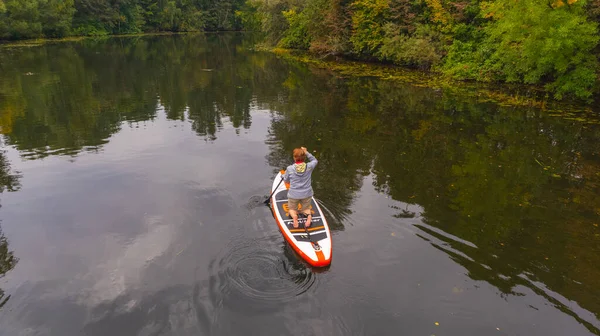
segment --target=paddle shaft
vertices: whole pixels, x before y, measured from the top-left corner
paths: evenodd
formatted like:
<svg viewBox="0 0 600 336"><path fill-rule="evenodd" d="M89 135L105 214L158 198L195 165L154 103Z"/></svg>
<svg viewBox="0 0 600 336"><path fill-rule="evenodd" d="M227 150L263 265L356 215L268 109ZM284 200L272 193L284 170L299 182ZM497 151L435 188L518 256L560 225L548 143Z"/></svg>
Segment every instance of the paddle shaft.
<svg viewBox="0 0 600 336"><path fill-rule="evenodd" d="M264 204L268 204L275 191L276 191L281 183L282 181L283 183L283 176L280 181L269 197L264 201Z"/></svg>
<svg viewBox="0 0 600 336"><path fill-rule="evenodd" d="M314 246L318 247L319 250L320 248L318 242L313 241L306 225L307 224L308 216L304 214L301 216L305 218L305 222L303 223L303 227L309 239L309 240L313 245ZM301 214L298 214L299 218Z"/></svg>

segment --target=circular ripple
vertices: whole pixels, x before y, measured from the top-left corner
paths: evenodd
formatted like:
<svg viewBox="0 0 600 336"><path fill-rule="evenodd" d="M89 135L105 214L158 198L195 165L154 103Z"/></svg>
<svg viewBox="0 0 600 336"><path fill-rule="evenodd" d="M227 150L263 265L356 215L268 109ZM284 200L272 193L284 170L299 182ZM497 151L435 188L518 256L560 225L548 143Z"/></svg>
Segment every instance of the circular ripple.
<svg viewBox="0 0 600 336"><path fill-rule="evenodd" d="M280 243L281 236L272 236L259 239L243 239L233 242L225 249L225 253L211 264L211 293L213 304L225 306L235 309L268 310L276 309L284 303L296 299L316 284L318 278L292 254L289 253L287 245Z"/></svg>

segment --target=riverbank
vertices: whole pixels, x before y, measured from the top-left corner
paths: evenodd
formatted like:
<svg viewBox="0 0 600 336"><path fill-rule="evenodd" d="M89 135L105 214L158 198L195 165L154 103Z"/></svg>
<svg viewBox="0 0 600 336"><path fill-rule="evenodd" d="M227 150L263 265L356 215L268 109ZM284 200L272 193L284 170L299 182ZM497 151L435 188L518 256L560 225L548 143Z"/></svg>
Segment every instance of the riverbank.
<svg viewBox="0 0 600 336"><path fill-rule="evenodd" d="M263 45L256 45L255 50L273 53L282 58L301 62L320 69L330 70L343 77L375 77L385 80L391 80L441 91L475 98L480 102L493 102L501 105L537 108L554 116L561 116L568 120L584 121L596 124L600 123L600 110L597 103L585 103L580 101L568 100L558 101L550 97L549 93L540 86L519 84L468 82L450 79L441 75L430 72L414 70L390 65L349 60L341 58L329 59L320 58L306 51L267 47ZM599 97L595 97L594 102L597 102Z"/></svg>
<svg viewBox="0 0 600 336"><path fill-rule="evenodd" d="M427 87L441 92L473 98L480 102L491 102L506 106L512 106L536 108L553 116L559 116L569 120L583 121L596 124L600 123L600 109L597 104L571 100L558 101L550 97L549 93L540 86L517 84L469 82L450 79L442 75L430 72L414 70L391 65L348 60L340 57L325 59L314 55L306 51L267 47L259 44L254 47L255 51L270 52L281 58L299 62L321 69L335 72L338 76L347 77L375 77L387 80L400 82L422 87ZM31 47L51 43L76 42L92 39L102 39L136 37L203 34L210 33L216 34L232 32L157 32L155 33L144 33L94 36L80 36L52 39L34 39L15 41L0 41L0 48ZM595 101L600 101L596 96Z"/></svg>
<svg viewBox="0 0 600 336"><path fill-rule="evenodd" d="M127 37L161 36L182 35L190 34L208 33L210 32L156 32L154 33L139 33L125 34L105 35L83 36L74 36L59 38L46 38L28 39L12 41L8 40L0 40L0 47L26 47L37 46L51 43L74 42L91 39L103 39L125 37Z"/></svg>

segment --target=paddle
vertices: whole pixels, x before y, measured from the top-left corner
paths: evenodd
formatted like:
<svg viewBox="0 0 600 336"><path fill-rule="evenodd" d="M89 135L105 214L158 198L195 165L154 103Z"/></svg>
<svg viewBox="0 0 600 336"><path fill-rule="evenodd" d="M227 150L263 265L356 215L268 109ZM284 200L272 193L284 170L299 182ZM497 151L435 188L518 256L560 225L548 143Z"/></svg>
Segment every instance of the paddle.
<svg viewBox="0 0 600 336"><path fill-rule="evenodd" d="M283 180L283 176L280 181L269 197L263 202L266 205L268 205L270 201L270 199L273 195L275 191L276 191Z"/></svg>
<svg viewBox="0 0 600 336"><path fill-rule="evenodd" d="M307 235L309 240L313 246L314 249L316 250L320 250L321 248L317 241L313 241L306 225L308 217L306 214L298 214L298 217L302 216L305 220L303 224L302 222L302 225Z"/></svg>

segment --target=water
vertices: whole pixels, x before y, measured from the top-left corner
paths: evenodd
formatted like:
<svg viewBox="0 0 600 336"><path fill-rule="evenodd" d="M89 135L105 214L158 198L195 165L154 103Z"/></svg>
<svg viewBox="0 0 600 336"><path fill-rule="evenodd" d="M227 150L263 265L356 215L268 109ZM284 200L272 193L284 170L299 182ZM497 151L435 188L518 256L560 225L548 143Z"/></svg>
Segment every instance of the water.
<svg viewBox="0 0 600 336"><path fill-rule="evenodd" d="M117 38L0 49L0 124L4 146L0 161L2 239L0 243L1 335L513 335L600 335L600 126L584 120L555 117L535 109L503 106L448 92L365 78L345 78L250 49L252 38L237 34ZM320 160L313 182L316 197L325 210L333 232L333 262L327 270L311 269L286 245L268 208L262 205L276 171L289 164L293 147L306 145Z"/></svg>

